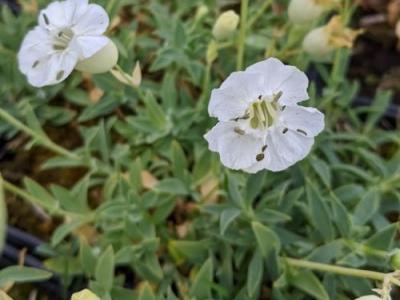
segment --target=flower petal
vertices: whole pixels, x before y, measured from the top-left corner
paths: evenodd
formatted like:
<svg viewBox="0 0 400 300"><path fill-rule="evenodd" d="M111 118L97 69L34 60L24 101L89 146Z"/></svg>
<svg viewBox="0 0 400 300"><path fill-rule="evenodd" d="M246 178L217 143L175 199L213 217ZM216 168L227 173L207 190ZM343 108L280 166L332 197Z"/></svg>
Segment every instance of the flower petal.
<svg viewBox="0 0 400 300"><path fill-rule="evenodd" d="M78 60L78 53L72 52L56 52L42 59L42 60L37 66L27 73L29 83L36 87L41 87L56 84L62 81L71 74Z"/></svg>
<svg viewBox="0 0 400 300"><path fill-rule="evenodd" d="M47 58L49 54L53 51L52 46L51 40L50 40L46 30L40 27L41 26L37 26L28 32L23 41L21 45L20 49L18 53L18 62L20 71L24 74L26 74L38 66L38 65L43 59Z"/></svg>
<svg viewBox="0 0 400 300"><path fill-rule="evenodd" d="M59 1L53 2L40 12L38 19L38 22L41 27L45 29L62 28L71 26L74 22L74 20L79 20L86 11L88 7L88 0L67 0L65 1Z"/></svg>
<svg viewBox="0 0 400 300"><path fill-rule="evenodd" d="M266 140L266 145L267 147L264 153L265 158L259 162L254 163L253 165L245 170L250 173L254 173L263 169L267 169L273 171L281 171L286 169L307 156L314 142L313 138L304 136L304 135L290 129L287 130L283 127L277 126L269 130Z"/></svg>
<svg viewBox="0 0 400 300"><path fill-rule="evenodd" d="M264 87L266 95L276 94L282 91L282 95L279 101L281 105L292 105L298 102L306 100L309 98L307 91L308 85L308 77L301 71L293 66L284 65L281 61L275 58L270 58L261 62L254 64L246 69L246 72L249 72L262 75L264 79Z"/></svg>
<svg viewBox="0 0 400 300"><path fill-rule="evenodd" d="M99 35L101 36L79 36L74 40L74 44L70 46L73 47L78 47L73 49L80 53L80 59L84 59L89 58L98 52L103 48L110 42L109 38Z"/></svg>
<svg viewBox="0 0 400 300"><path fill-rule="evenodd" d="M304 107L296 105L294 106L287 106L281 114L280 119L281 117L282 122L286 124L288 128L303 134L309 137L313 137L319 134L324 128L324 114L318 110L314 108L310 107Z"/></svg>
<svg viewBox="0 0 400 300"><path fill-rule="evenodd" d="M210 116L216 117L221 121L227 121L244 116L245 112L249 105L251 103L256 100L258 96L262 93L263 87L262 77L257 74L242 72L234 72L222 83L221 87L212 91L211 97L208 109Z"/></svg>
<svg viewBox="0 0 400 300"><path fill-rule="evenodd" d="M74 18L74 22L73 31L78 35L99 35L103 34L106 30L109 24L109 18L106 11L100 5L94 4L89 4L86 10L83 15L78 17Z"/></svg>
<svg viewBox="0 0 400 300"><path fill-rule="evenodd" d="M210 151L219 152L222 164L229 168L237 170L247 168L253 165L257 161L256 157L261 151L263 144L262 139L254 137L253 135L245 134L240 134L235 131L238 122L219 122L203 137L208 141Z"/></svg>

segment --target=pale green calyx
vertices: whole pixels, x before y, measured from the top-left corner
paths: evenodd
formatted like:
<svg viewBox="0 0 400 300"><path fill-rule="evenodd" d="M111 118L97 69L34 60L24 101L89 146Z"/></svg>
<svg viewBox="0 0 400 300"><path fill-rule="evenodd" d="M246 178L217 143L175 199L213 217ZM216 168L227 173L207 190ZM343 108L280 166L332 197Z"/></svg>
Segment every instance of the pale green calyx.
<svg viewBox="0 0 400 300"><path fill-rule="evenodd" d="M110 40L108 44L99 51L89 58L81 61L76 65L75 69L79 71L94 74L104 73L109 71L117 64L118 58L118 50L114 43Z"/></svg>

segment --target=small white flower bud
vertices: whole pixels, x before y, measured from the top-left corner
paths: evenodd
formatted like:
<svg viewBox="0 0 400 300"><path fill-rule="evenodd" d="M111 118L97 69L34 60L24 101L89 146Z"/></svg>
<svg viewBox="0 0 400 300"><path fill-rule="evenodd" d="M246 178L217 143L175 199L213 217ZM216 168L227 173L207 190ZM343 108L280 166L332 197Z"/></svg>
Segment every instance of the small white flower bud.
<svg viewBox="0 0 400 300"><path fill-rule="evenodd" d="M314 21L320 17L323 13L332 9L340 3L340 0L291 0L288 9L288 14L289 18L293 23L298 24L305 24L310 23Z"/></svg>
<svg viewBox="0 0 400 300"><path fill-rule="evenodd" d="M288 14L290 21L296 24L304 24L309 23L319 18L326 9L323 5L319 5L313 0L291 0L288 9Z"/></svg>
<svg viewBox="0 0 400 300"><path fill-rule="evenodd" d="M197 9L196 11L195 20L198 20L205 16L209 11L209 8L205 5L200 5Z"/></svg>
<svg viewBox="0 0 400 300"><path fill-rule="evenodd" d="M100 300L100 298L98 296L88 289L85 289L81 291L73 294L71 298L71 300Z"/></svg>
<svg viewBox="0 0 400 300"><path fill-rule="evenodd" d="M87 72L92 74L96 74L103 73L110 71L116 64L118 60L118 50L115 44L111 41L99 51L89 58L81 61L76 65L75 69L82 72Z"/></svg>
<svg viewBox="0 0 400 300"><path fill-rule="evenodd" d="M213 36L218 40L223 40L228 38L233 34L237 27L239 23L239 17L232 9L221 14L214 25L212 32Z"/></svg>
<svg viewBox="0 0 400 300"><path fill-rule="evenodd" d="M308 53L315 61L326 61L330 59L332 54L335 49L332 45L329 44L329 38L324 27L320 27L312 30L306 35L303 41L303 47L304 51Z"/></svg>

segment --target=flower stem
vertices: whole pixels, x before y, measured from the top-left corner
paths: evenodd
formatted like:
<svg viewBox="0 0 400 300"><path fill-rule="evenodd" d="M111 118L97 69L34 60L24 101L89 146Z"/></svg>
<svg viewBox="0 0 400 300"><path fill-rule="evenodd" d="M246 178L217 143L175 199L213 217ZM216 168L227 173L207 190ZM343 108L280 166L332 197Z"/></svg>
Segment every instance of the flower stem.
<svg viewBox="0 0 400 300"><path fill-rule="evenodd" d="M385 279L386 274L384 273L366 270L337 266L333 265L314 262L290 258L284 258L284 261L291 266L300 268L304 268L312 270L325 272L348 276L359 277L364 278L381 281Z"/></svg>
<svg viewBox="0 0 400 300"><path fill-rule="evenodd" d="M259 8L255 14L248 22L248 28L250 29L256 22L265 12L270 6L272 4L272 0L265 0L261 7Z"/></svg>
<svg viewBox="0 0 400 300"><path fill-rule="evenodd" d="M237 55L237 71L242 70L243 66L244 56L245 41L246 37L247 25L247 20L248 10L249 0L241 0L241 10L240 25L240 29L238 42L237 47L238 54Z"/></svg>
<svg viewBox="0 0 400 300"><path fill-rule="evenodd" d="M31 137L43 146L49 149L58 154L69 158L75 160L80 160L79 156L60 146L53 142L46 136L40 133L36 132L27 126L22 123L10 114L4 110L0 108L0 118L16 128L17 129L22 131Z"/></svg>

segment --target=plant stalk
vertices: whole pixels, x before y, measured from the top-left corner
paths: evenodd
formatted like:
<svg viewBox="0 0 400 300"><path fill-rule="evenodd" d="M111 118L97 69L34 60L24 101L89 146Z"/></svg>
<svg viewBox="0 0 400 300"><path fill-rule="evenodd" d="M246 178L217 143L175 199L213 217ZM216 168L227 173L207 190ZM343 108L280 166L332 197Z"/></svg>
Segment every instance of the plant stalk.
<svg viewBox="0 0 400 300"><path fill-rule="evenodd" d="M238 52L237 57L237 71L239 71L243 69L244 55L245 43L247 27L247 22L248 12L249 0L241 0L241 4L240 23L240 29L238 42L237 47Z"/></svg>
<svg viewBox="0 0 400 300"><path fill-rule="evenodd" d="M56 153L74 160L80 160L79 156L62 147L51 141L48 137L38 133L22 123L10 114L4 110L0 108L0 118L16 128L30 136L39 143L43 146Z"/></svg>
<svg viewBox="0 0 400 300"><path fill-rule="evenodd" d="M350 276L370 279L379 281L383 281L387 275L387 274L379 272L372 271L338 266L333 265L314 262L304 260L289 258L284 258L283 260L291 266L295 267L324 272L333 273L340 275Z"/></svg>

